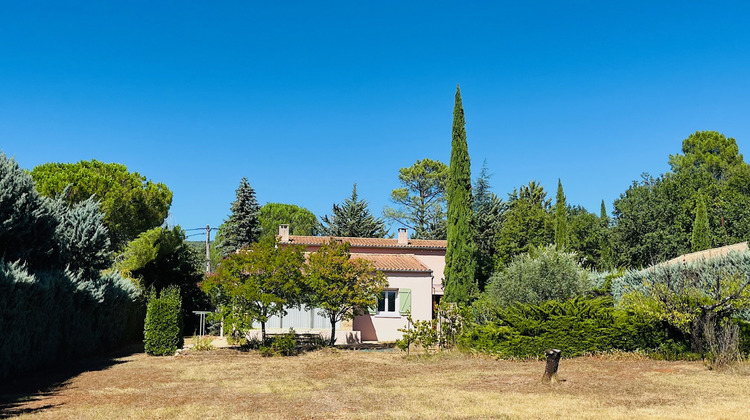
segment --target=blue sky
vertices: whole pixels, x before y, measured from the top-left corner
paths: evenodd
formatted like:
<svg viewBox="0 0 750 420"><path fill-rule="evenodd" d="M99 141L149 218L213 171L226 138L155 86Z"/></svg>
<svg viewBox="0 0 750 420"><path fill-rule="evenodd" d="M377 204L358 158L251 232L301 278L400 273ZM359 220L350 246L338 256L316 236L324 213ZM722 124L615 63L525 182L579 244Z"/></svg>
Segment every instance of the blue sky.
<svg viewBox="0 0 750 420"><path fill-rule="evenodd" d="M123 164L153 180L163 182L175 193L169 222L185 227L218 226L227 215L239 180L246 175L261 202L285 202L307 207L320 217L350 194L353 182L377 215L388 202L390 190L398 187L397 170L425 157L449 162L453 97L457 82L461 87L474 175L486 159L494 192L502 197L518 186L537 179L553 195L560 177L569 202L597 212L602 198L611 212L613 201L643 172L658 174L668 170L667 157L680 151L681 141L696 130L715 130L737 139L741 152L750 153L750 30L750 3L744 2L473 2L64 2L3 2L0 17L0 149L28 169L46 162L71 162L94 159Z"/></svg>

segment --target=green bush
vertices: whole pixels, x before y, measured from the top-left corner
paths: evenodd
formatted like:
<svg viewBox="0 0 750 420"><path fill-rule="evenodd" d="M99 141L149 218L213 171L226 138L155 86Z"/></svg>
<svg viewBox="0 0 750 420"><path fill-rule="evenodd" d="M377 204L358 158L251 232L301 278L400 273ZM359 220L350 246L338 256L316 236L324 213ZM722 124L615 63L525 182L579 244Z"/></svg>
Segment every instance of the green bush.
<svg viewBox="0 0 750 420"><path fill-rule="evenodd" d="M612 297L576 298L564 302L550 301L538 305L516 304L504 309L495 308L493 321L472 324L459 338L459 344L462 348L494 353L504 357L543 357L545 350L551 348L561 349L565 357L572 357L590 353L608 351L613 349L628 351L657 348L669 338L669 331L664 323L643 319L614 307ZM485 307L483 314L486 320L488 316Z"/></svg>
<svg viewBox="0 0 750 420"><path fill-rule="evenodd" d="M506 306L517 302L533 304L538 304L550 300L566 300L586 293L591 287L588 271L581 266L575 254L556 250L553 245L541 248L533 249L528 253L516 256L503 271L494 274L490 279L487 287L486 296L495 304L499 306Z"/></svg>
<svg viewBox="0 0 750 420"><path fill-rule="evenodd" d="M288 333L271 336L267 337L263 343L257 347L262 357L271 357L279 355L282 356L289 356L296 355L298 352L294 329L290 329Z"/></svg>
<svg viewBox="0 0 750 420"><path fill-rule="evenodd" d="M144 348L147 354L158 356L174 355L177 350L183 346L181 302L178 286L168 286L159 295L152 289L149 299L144 329Z"/></svg>

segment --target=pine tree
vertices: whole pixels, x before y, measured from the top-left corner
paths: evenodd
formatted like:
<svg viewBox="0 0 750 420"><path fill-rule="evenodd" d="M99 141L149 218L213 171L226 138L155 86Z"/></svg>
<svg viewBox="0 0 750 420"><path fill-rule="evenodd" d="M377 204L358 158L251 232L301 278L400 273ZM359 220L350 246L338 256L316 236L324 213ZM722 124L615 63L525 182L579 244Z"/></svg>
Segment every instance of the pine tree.
<svg viewBox="0 0 750 420"><path fill-rule="evenodd" d="M222 231L222 240L219 246L222 250L225 256L243 247L248 247L260 239L261 229L259 217L260 211L255 192L248 182L247 178L243 177L236 192L236 199L231 206L231 214L224 224Z"/></svg>
<svg viewBox="0 0 750 420"><path fill-rule="evenodd" d="M696 214L693 226L691 242L693 252L705 250L711 248L710 230L706 205L702 194L699 191L696 207Z"/></svg>
<svg viewBox="0 0 750 420"><path fill-rule="evenodd" d="M473 205L474 217L474 227L476 250L476 262L477 268L475 277L480 291L484 290L486 282L494 271L495 257L495 245L500 227L500 220L504 206L502 200L490 191L489 175L485 162L478 177L475 182L473 192L474 201Z"/></svg>
<svg viewBox="0 0 750 420"><path fill-rule="evenodd" d="M332 215L327 215L323 216L321 225L319 231L324 236L354 237L377 238L382 238L386 236L387 232L384 221L373 216L368 207L367 201L358 199L356 183L354 183L351 197L346 199L343 204L333 204Z"/></svg>
<svg viewBox="0 0 750 420"><path fill-rule="evenodd" d="M568 248L569 243L568 222L568 218L566 200L560 178L558 181L558 186L556 198L555 213L555 245L557 250L564 250Z"/></svg>
<svg viewBox="0 0 750 420"><path fill-rule="evenodd" d="M475 257L476 249L473 238L472 225L472 192L470 168L470 162L466 137L464 114L459 87L457 85L453 117L452 142L447 193L447 208L448 218L445 275L445 299L449 302L467 302L477 293L477 286L475 277Z"/></svg>

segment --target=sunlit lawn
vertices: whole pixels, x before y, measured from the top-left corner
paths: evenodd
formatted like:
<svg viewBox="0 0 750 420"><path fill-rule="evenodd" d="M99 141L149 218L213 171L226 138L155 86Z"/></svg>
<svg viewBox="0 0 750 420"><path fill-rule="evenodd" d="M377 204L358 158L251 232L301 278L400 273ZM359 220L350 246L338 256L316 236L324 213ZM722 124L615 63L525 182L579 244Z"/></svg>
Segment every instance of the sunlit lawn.
<svg viewBox="0 0 750 420"><path fill-rule="evenodd" d="M117 359L119 363L102 370L87 371L75 376L62 386L44 395L35 395L13 408L25 418L231 418L313 418L317 419L358 418L372 419L393 418L682 418L750 418L750 375L745 367L725 372L708 371L701 362L663 362L634 357L588 357L561 361L559 376L564 381L554 385L540 383L544 362L498 361L490 357L451 353L426 358L406 357L400 352L325 350L294 357L261 358L256 352L243 353L229 348L203 352L188 352L180 356L157 358L140 353Z"/></svg>

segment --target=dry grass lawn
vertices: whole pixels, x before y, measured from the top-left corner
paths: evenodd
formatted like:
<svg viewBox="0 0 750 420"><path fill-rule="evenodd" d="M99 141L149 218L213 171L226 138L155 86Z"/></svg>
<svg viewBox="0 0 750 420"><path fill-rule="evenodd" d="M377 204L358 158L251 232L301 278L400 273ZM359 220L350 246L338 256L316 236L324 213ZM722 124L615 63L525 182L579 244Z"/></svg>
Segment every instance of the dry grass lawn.
<svg viewBox="0 0 750 420"><path fill-rule="evenodd" d="M540 383L544 362L497 361L492 358L451 353L425 358L407 358L400 352L325 350L294 357L261 358L256 352L243 353L229 348L211 351L186 353L175 357L156 358L139 353L117 359L111 366L78 374L57 388L5 406L6 415L22 413L21 418L61 419L68 418L115 418L330 419L359 418L363 419L518 418L589 418L602 419L671 418L750 419L750 374L744 369L727 372L708 371L701 362L663 362L634 357L587 357L561 361L559 375L563 382L552 385Z"/></svg>

